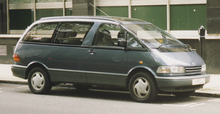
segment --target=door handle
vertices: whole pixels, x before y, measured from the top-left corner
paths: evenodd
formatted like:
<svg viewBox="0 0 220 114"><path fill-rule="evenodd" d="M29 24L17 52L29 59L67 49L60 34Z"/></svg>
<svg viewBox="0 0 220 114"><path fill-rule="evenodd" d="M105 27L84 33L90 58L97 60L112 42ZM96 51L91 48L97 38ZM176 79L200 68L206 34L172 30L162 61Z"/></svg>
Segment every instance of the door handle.
<svg viewBox="0 0 220 114"><path fill-rule="evenodd" d="M91 55L95 54L95 52L92 48L91 50L88 50L88 53Z"/></svg>

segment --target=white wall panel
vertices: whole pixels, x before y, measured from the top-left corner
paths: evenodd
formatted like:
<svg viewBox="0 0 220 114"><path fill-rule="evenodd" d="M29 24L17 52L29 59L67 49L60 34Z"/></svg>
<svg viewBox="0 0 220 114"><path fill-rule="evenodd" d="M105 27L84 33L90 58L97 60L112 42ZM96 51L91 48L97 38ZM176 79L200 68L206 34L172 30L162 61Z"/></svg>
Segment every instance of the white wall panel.
<svg viewBox="0 0 220 114"><path fill-rule="evenodd" d="M170 0L170 4L172 5L176 4L174 5L181 4L206 4L207 3L206 0Z"/></svg>
<svg viewBox="0 0 220 114"><path fill-rule="evenodd" d="M72 8L72 2L66 2L65 4L66 8Z"/></svg>
<svg viewBox="0 0 220 114"><path fill-rule="evenodd" d="M27 3L23 4L9 4L9 10L14 9L34 9L34 3Z"/></svg>
<svg viewBox="0 0 220 114"><path fill-rule="evenodd" d="M129 0L96 0L97 6L128 6L129 2ZM131 5L134 6L149 5L167 5L168 0L131 0ZM171 5L184 4L205 4L208 2L205 0L169 0Z"/></svg>
<svg viewBox="0 0 220 114"><path fill-rule="evenodd" d="M63 8L63 3L61 2L57 2L55 3L36 3L36 8L39 9L45 9L58 8Z"/></svg>
<svg viewBox="0 0 220 114"><path fill-rule="evenodd" d="M166 0L131 0L131 5L135 6L142 5L166 5L168 1Z"/></svg>
<svg viewBox="0 0 220 114"><path fill-rule="evenodd" d="M96 0L96 6L128 6L129 2L129 0Z"/></svg>

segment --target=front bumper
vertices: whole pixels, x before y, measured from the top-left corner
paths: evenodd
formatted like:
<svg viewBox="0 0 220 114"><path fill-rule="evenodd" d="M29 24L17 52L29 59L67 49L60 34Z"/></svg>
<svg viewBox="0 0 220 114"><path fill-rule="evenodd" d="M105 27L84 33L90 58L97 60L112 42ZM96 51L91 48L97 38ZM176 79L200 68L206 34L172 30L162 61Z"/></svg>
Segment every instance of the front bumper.
<svg viewBox="0 0 220 114"><path fill-rule="evenodd" d="M193 91L197 89L202 88L204 84L208 83L210 80L210 75L206 74L205 75L189 76L173 77L156 77L156 79L159 90L166 92L180 92ZM193 85L192 83L193 79L202 79L200 78L205 78L205 83L203 84L197 85Z"/></svg>

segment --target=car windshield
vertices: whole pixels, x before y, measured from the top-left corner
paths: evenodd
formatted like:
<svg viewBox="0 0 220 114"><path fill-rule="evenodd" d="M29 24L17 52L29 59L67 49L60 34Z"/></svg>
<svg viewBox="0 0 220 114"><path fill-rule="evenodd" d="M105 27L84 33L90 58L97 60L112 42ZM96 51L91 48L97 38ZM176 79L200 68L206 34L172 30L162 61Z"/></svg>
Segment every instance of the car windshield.
<svg viewBox="0 0 220 114"><path fill-rule="evenodd" d="M167 45L175 45L179 46L180 45L184 45L183 43L178 40L174 37L167 33L163 30L157 27L150 23L144 22L128 22L128 21L124 23L123 22L124 26L125 26L136 34L138 38L139 38L148 46L154 48L159 48L160 46Z"/></svg>

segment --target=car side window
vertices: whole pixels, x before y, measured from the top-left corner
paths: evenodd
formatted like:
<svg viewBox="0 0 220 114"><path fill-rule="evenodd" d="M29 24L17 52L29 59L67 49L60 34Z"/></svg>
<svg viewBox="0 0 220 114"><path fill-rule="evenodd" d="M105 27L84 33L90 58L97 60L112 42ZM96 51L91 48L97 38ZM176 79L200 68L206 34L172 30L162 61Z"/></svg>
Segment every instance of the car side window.
<svg viewBox="0 0 220 114"><path fill-rule="evenodd" d="M135 49L133 48L139 49L137 48L142 48L142 46L135 38L135 36L130 33L127 33L127 44L128 48L132 48Z"/></svg>
<svg viewBox="0 0 220 114"><path fill-rule="evenodd" d="M53 41L54 43L69 44L78 45L82 45L82 43L86 35L90 29L93 24L94 23L84 22L64 22L63 24L62 22L56 33L55 37Z"/></svg>
<svg viewBox="0 0 220 114"><path fill-rule="evenodd" d="M93 45L98 46L120 46L119 43L120 39L121 40L127 41L124 39L126 39L124 34L124 30L118 25L112 24L104 24L100 25L96 32L93 42L92 46Z"/></svg>
<svg viewBox="0 0 220 114"><path fill-rule="evenodd" d="M51 42L52 36L58 24L59 23L40 23L42 24L38 24L34 26L30 29L22 40L24 41L33 42L42 42L47 43Z"/></svg>

